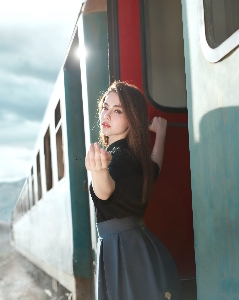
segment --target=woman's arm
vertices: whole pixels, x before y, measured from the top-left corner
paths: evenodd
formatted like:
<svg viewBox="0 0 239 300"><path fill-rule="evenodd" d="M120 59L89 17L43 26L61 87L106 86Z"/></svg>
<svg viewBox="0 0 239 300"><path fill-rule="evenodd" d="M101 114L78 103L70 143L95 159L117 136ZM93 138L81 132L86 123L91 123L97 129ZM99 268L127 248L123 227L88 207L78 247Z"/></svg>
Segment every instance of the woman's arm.
<svg viewBox="0 0 239 300"><path fill-rule="evenodd" d="M164 119L160 117L154 117L152 121L152 123L149 127L149 131L150 130L156 133L156 136L154 145L151 156L152 160L158 164L161 170L163 160L164 148L164 143L166 134L167 124L167 120Z"/></svg>
<svg viewBox="0 0 239 300"><path fill-rule="evenodd" d="M108 166L112 158L111 154L105 150L101 148L100 147L98 143L90 144L90 148L86 156L85 161L85 165L87 170L91 171L92 177L92 186L95 194L99 199L103 200L107 200L111 195L114 191L115 187L115 183L111 176L110 175L108 170Z"/></svg>

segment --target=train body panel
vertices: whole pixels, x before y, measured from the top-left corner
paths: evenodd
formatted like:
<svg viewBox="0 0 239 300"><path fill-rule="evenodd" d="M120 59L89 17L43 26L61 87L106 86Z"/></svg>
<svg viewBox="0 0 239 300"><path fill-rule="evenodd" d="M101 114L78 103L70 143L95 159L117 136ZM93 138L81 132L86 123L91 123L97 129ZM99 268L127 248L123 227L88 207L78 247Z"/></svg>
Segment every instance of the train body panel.
<svg viewBox="0 0 239 300"><path fill-rule="evenodd" d="M30 214L26 214L23 218L20 219L16 226L14 226L14 238L15 246L25 251L29 251L32 255L38 256L42 260L70 274L73 274L72 262L68 257L72 255L73 249L70 237L71 229L71 212L69 208L69 196L64 187L62 191L61 186L54 195L50 195L43 200ZM25 235L24 228L30 228L34 228L34 231L29 230L29 234ZM43 224L41 216L44 215L45 221ZM59 217L64 211L64 217L59 219Z"/></svg>
<svg viewBox="0 0 239 300"><path fill-rule="evenodd" d="M99 142L98 112L98 101L104 91L108 88L109 80L108 57L107 14L107 8L106 1L87 1L83 13L79 18L78 27L79 49L85 49L85 55L83 50L80 56L81 77L83 104L85 140L85 146L87 150L91 142ZM95 209L92 201L89 202L90 212L91 236L92 255L94 274L96 276L96 269L97 243L98 235L95 224ZM88 187L91 181L91 172L87 172L87 181Z"/></svg>
<svg viewBox="0 0 239 300"><path fill-rule="evenodd" d="M191 170L193 201L193 206L197 278L198 300L205 299L238 299L239 283L239 261L238 256L239 242L238 238L239 234L239 189L238 185L239 175L239 160L238 156L239 142L238 138L239 122L239 92L238 88L239 76L238 70L239 60L239 51L235 49L220 61L213 63L209 62L203 52L202 35L200 38L200 33L206 35L201 30L198 16L203 14L202 8L191 1L185 0L183 4L185 15L185 39L188 100L190 147ZM211 48L211 52L219 50ZM208 39L204 35L204 40Z"/></svg>
<svg viewBox="0 0 239 300"><path fill-rule="evenodd" d="M59 187L57 193L48 196L29 213L25 214L17 223L13 225L14 246L20 253L31 261L37 266L42 269L70 291L74 292L73 267L71 256L73 252L71 216L69 191L69 186L63 185L63 188ZM59 219L60 214L64 214L65 215ZM44 214L44 222L41 220Z"/></svg>
<svg viewBox="0 0 239 300"><path fill-rule="evenodd" d="M24 193L20 195L19 200L13 213L13 223L12 227L13 245L18 251L72 292L76 289L73 274L73 263L72 259L73 251L71 198L69 178L69 166L67 160L67 152L68 154L65 109L65 97L63 72L61 69L46 112L40 130L34 151L30 172L23 189ZM60 116L57 125L54 116L56 108L60 106ZM24 206L24 213L19 219L19 214L18 210ZM59 154L58 150L62 147L61 157L62 161L58 163ZM63 169L64 177L59 172L60 168L64 168ZM25 203L21 203L21 196L25 197ZM58 143L59 132L61 133L60 144ZM47 157L49 153L50 148L50 162ZM46 139L47 134L51 137ZM18 214L15 218L14 214Z"/></svg>

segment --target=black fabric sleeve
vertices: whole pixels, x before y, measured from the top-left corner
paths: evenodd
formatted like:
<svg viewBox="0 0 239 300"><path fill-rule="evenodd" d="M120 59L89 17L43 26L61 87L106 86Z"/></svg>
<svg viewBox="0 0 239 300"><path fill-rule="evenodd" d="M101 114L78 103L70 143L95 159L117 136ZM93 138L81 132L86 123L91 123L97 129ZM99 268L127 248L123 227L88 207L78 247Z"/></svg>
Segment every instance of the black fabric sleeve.
<svg viewBox="0 0 239 300"><path fill-rule="evenodd" d="M104 200L101 199L97 197L93 189L92 182L90 185L90 193L93 200L95 204L97 204L96 201L100 202L102 204L107 204L111 203L111 200L112 202L114 195L114 191L108 199Z"/></svg>
<svg viewBox="0 0 239 300"><path fill-rule="evenodd" d="M117 194L118 190L122 188L122 182L128 177L134 176L134 172L136 171L137 173L137 167L135 171L135 166L132 165L132 161L129 154L127 150L123 150L118 153L112 157L112 159L108 167L109 173L115 183L115 190L107 200L103 200L97 197L94 192L92 185L91 183L90 187L90 191L92 198L98 201L102 204L110 204L114 198L115 194Z"/></svg>

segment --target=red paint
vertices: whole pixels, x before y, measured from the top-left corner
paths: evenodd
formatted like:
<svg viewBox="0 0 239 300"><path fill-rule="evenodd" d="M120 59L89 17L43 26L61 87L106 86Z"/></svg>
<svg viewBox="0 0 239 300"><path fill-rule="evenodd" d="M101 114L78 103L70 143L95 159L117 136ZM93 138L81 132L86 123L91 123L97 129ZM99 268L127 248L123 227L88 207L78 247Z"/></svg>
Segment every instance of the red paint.
<svg viewBox="0 0 239 300"><path fill-rule="evenodd" d="M165 145L165 152L163 166L160 176L153 189L152 198L149 204L145 217L145 221L148 227L167 247L173 256L177 264L180 274L182 278L191 278L195 276L194 247L194 241L192 219L192 202L191 195L189 155L189 144L187 128L182 128L168 127ZM140 34L140 13L139 0L118 0L119 39L121 80L134 84L142 90L142 72ZM165 118L170 122L181 123L187 124L187 114L168 113L157 110L148 103L150 119L156 116L161 116Z"/></svg>
<svg viewBox="0 0 239 300"><path fill-rule="evenodd" d="M126 80L130 83L134 84L142 90L142 67L141 63L140 42L140 21L139 16L140 14L138 1L129 0L131 1L118 0L118 10L119 32L119 37L120 59L120 66L121 80Z"/></svg>

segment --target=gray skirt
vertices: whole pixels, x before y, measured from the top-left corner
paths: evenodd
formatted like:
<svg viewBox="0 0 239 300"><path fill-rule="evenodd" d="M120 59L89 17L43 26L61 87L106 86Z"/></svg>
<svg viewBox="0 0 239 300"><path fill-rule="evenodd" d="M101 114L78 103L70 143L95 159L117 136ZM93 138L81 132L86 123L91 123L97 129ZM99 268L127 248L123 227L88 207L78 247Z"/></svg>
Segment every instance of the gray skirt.
<svg viewBox="0 0 239 300"><path fill-rule="evenodd" d="M98 244L98 263L97 267L98 283L98 300L153 300L155 299L164 300L168 299L173 300L181 300L182 296L181 287L176 266L172 257L160 240L147 229L142 219L131 217L127 217L122 219L114 219L96 224L100 238Z"/></svg>

